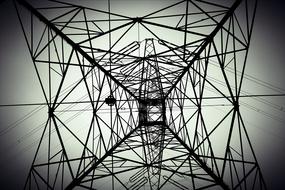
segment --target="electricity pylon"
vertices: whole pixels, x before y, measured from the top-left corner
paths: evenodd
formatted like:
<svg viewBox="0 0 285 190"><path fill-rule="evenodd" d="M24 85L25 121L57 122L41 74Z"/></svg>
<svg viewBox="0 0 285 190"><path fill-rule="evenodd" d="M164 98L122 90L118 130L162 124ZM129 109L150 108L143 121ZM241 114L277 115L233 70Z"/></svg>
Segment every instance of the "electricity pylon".
<svg viewBox="0 0 285 190"><path fill-rule="evenodd" d="M95 1L93 5L79 5L70 1L40 1L28 2L24 0L19 0L14 3L36 72L47 108L46 121L24 189L196 189L267 189L250 141L240 109L239 102L256 8L256 0L204 1L199 0L161 1L156 10L147 11L159 4L147 5L143 16L139 13L143 7L138 7L136 16L124 1Z"/></svg>

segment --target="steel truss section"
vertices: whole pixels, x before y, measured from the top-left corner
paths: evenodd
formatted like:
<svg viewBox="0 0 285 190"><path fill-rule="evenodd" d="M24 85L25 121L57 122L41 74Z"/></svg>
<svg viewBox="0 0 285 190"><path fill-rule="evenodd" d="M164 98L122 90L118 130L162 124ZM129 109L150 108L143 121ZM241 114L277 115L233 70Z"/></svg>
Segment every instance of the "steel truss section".
<svg viewBox="0 0 285 190"><path fill-rule="evenodd" d="M128 5L117 5L116 10L112 11L112 2L105 1L106 6L97 6L95 1L93 6L79 5L70 1L33 1L17 0L15 6L47 108L46 121L24 189L184 189L267 189L245 127L239 104L242 85L256 8L256 0L209 1L205 0L162 1L155 11L147 12L143 15L128 15Z"/></svg>

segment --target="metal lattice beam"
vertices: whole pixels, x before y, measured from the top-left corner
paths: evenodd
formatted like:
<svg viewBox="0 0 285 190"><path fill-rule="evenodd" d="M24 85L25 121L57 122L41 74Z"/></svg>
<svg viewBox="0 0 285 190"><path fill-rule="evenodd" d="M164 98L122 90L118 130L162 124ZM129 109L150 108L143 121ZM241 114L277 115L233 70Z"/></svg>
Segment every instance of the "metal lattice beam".
<svg viewBox="0 0 285 190"><path fill-rule="evenodd" d="M39 6L34 6L26 0L18 0L15 6L36 72L48 109L47 117L32 166L24 189L71 189L75 188L90 189L215 189L267 189L245 127L240 109L240 95L256 8L256 0L233 0L226 3L195 0L178 1L169 5L164 5L156 10L143 16L126 16L119 13L111 12L111 4L109 0L107 10L58 1L50 1Z"/></svg>

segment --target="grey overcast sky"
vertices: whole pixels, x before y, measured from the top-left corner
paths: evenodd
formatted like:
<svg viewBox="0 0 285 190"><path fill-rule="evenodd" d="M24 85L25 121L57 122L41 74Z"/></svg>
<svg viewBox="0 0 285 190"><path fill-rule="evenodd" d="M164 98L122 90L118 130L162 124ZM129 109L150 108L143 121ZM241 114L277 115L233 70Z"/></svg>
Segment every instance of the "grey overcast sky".
<svg viewBox="0 0 285 190"><path fill-rule="evenodd" d="M247 74L253 77L261 80L272 86L280 88L280 92L273 91L269 88L263 87L248 90L253 94L270 94L285 93L285 53L284 49L285 43L285 2L281 0L260 0L259 2L247 67ZM32 85L34 89L39 89L39 85L35 78L35 74L28 53L12 1L7 0L0 3L0 104L7 104L33 102L38 102L42 101L42 97L33 97L37 92L28 90ZM279 190L284 189L285 183L285 112L285 96L283 97L268 97L263 99L273 105L280 105L280 111L273 110L268 104L255 105L261 110L271 114L274 118L268 117L261 112L257 112L252 110L245 110L250 114L250 118L247 118L249 134L253 136L252 143L255 149L256 154L264 176L269 189ZM30 125L34 124L27 119L27 122L19 126L13 124L34 108L12 107L0 107L0 130L4 134L0 136L0 189L21 189L25 179L33 157L34 149L28 151L22 150L26 147L21 146L21 139ZM16 126L16 127L5 133L6 126ZM247 100L249 104L253 101Z"/></svg>

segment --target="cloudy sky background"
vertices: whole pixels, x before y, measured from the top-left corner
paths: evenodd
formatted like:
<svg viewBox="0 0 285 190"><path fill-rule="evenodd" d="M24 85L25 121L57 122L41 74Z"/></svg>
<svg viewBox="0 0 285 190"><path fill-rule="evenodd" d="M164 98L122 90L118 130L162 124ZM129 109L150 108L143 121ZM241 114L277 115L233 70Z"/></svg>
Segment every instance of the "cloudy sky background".
<svg viewBox="0 0 285 190"><path fill-rule="evenodd" d="M256 87L246 90L252 94L276 94L285 93L285 56L284 58L285 30L284 22L285 16L285 3L280 0L271 0L273 1L260 0L258 8L246 71L250 76L261 80L263 85L259 85L245 79L245 84ZM36 95L41 94L38 82L35 78L35 74L14 8L11 1L6 0L0 4L0 94L0 104L30 103L37 102L42 102L43 98ZM281 189L284 187L285 171L285 104L285 96L281 97L264 97L265 102L271 102L267 104L259 103L250 98L243 101L259 108L259 111L250 110L242 107L248 131L266 182L269 189ZM27 132L29 125L36 125L41 124L34 118L29 118L20 125L15 125L15 122L37 107L31 107L0 107L0 176L0 187L6 187L2 189L18 189L22 187L26 177L35 151L35 147L28 149L22 142L28 139ZM5 129L10 126L16 126L7 131ZM45 114L46 110L40 111Z"/></svg>

